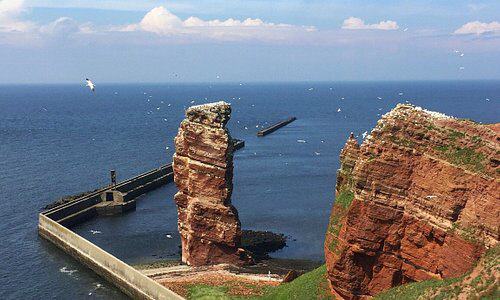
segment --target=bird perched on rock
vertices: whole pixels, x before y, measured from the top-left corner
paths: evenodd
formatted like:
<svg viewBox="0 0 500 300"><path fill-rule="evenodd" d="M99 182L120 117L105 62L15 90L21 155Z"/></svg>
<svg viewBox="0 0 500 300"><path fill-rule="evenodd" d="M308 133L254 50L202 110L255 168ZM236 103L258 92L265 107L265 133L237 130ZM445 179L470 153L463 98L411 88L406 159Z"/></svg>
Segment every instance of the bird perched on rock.
<svg viewBox="0 0 500 300"><path fill-rule="evenodd" d="M90 79L86 78L86 84L87 82L86 86L88 86L93 93L95 90L95 86L94 84Z"/></svg>

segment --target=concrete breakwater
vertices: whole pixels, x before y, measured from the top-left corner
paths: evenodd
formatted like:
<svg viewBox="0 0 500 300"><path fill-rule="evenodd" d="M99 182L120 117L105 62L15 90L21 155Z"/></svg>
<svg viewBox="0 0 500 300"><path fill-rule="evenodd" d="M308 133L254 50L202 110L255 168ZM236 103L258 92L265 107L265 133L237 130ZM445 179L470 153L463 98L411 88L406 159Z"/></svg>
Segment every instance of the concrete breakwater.
<svg viewBox="0 0 500 300"><path fill-rule="evenodd" d="M55 207L45 211L42 214L59 223L65 226L72 226L79 223L99 215L109 215L123 212L135 208L135 199L139 196L147 192L173 181L172 164L167 164L116 184L104 187L75 200Z"/></svg>
<svg viewBox="0 0 500 300"><path fill-rule="evenodd" d="M113 284L126 294L134 299L183 299L182 297L151 279L140 272L87 240L55 221L40 213L38 229L41 236L54 244L86 266Z"/></svg>
<svg viewBox="0 0 500 300"><path fill-rule="evenodd" d="M296 117L291 117L291 118L281 121L270 126L257 132L257 136L259 136L261 137L269 134L283 127L296 120Z"/></svg>
<svg viewBox="0 0 500 300"><path fill-rule="evenodd" d="M40 236L46 239L114 285L127 295L135 299L183 299L183 298L151 279L132 267L77 234L66 227L79 223L101 214L106 215L135 208L135 198L173 180L172 165L168 164L116 184L108 186L87 194L71 202L60 205L39 214L39 220L38 229Z"/></svg>

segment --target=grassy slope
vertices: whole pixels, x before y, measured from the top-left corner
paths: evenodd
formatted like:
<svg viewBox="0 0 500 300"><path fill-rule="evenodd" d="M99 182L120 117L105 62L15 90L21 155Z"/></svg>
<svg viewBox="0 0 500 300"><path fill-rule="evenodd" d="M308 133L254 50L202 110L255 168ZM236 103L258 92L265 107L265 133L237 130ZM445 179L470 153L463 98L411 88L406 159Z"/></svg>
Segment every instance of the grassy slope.
<svg viewBox="0 0 500 300"><path fill-rule="evenodd" d="M205 300L218 299L247 299L262 300L275 299L279 300L298 299L304 300L313 299L333 299L329 294L328 285L326 278L326 266L323 265L314 270L304 274L293 281L289 283L282 284L275 287L268 287L264 290L264 294L260 296L247 297L243 298L230 295L229 290L230 288L226 286L218 287L203 285L192 285L189 289L188 299L201 299Z"/></svg>
<svg viewBox="0 0 500 300"><path fill-rule="evenodd" d="M399 286L378 295L374 299L383 300L402 299L402 300L425 299L457 299L459 296L465 299L500 299L500 288L497 281L495 283L495 278L500 271L500 246L497 245L486 252L476 267L467 274L461 277L443 280L431 280Z"/></svg>
<svg viewBox="0 0 500 300"><path fill-rule="evenodd" d="M450 279L446 280L430 280L403 285L393 288L385 292L380 294L375 297L376 300L416 300L423 296L427 292L432 289L435 289L440 287L449 285L455 282L459 281L459 279Z"/></svg>
<svg viewBox="0 0 500 300"><path fill-rule="evenodd" d="M282 284L267 291L267 293L259 299L276 299L280 300L293 299L333 299L329 294L329 289L326 274L326 266L323 265L314 270L304 274L293 281L289 283Z"/></svg>

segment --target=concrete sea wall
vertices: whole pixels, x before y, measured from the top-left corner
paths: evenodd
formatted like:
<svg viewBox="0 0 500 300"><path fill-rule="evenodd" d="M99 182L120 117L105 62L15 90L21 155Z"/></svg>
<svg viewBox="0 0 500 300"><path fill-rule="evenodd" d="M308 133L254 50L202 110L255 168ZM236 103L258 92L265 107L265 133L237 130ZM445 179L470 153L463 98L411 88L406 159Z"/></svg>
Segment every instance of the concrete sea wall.
<svg viewBox="0 0 500 300"><path fill-rule="evenodd" d="M122 292L135 299L183 299L183 298L156 282L122 261L65 227L41 213L39 216L39 234L88 267L98 274L117 286Z"/></svg>
<svg viewBox="0 0 500 300"><path fill-rule="evenodd" d="M113 284L126 294L135 299L184 299L178 295L144 275L140 272L102 249L67 228L71 226L97 216L99 204L106 201L106 197L108 193L121 197L125 204L135 204L135 198L160 186L173 181L172 165L168 164L141 174L112 186L106 186L80 198L45 211L39 214L39 234Z"/></svg>
<svg viewBox="0 0 500 300"><path fill-rule="evenodd" d="M69 227L92 218L98 215L96 205L106 200L106 194L114 191L114 195L119 194L123 201L128 203L139 196L157 188L163 185L173 181L173 172L171 164L167 164L116 184L116 186L106 186L80 198L65 204L63 204L43 212L43 214L53 220L58 222L63 225Z"/></svg>

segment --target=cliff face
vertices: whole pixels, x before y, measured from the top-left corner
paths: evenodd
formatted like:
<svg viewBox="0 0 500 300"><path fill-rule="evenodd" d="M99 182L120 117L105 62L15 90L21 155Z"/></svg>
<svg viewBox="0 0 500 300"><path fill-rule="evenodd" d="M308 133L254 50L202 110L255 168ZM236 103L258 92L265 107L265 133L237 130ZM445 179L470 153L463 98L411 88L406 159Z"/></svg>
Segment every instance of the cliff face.
<svg viewBox="0 0 500 300"><path fill-rule="evenodd" d="M447 278L460 276L471 268L486 248L496 245L499 239L500 195L499 167L500 157L500 125L482 125L469 121L456 119L408 105L399 105L383 117L360 147L351 135L341 154L341 167L337 175L336 197L325 241L325 255L329 280L334 294L343 298L364 298L401 284L435 278Z"/></svg>
<svg viewBox="0 0 500 300"><path fill-rule="evenodd" d="M224 102L219 102L210 104L190 107L186 112L186 119L182 121L175 141L176 152L173 157L174 180L179 190L175 197L178 210L178 228L181 236L182 246L182 262L195 266L222 263L228 263L239 264L243 262L240 258L243 254L243 250L239 249L241 237L240 224L237 211L231 204L230 200L232 189L233 163L233 144L225 123L229 121L231 110L230 105Z"/></svg>

